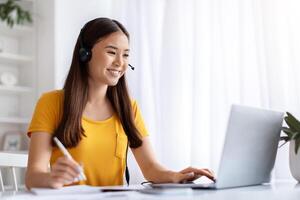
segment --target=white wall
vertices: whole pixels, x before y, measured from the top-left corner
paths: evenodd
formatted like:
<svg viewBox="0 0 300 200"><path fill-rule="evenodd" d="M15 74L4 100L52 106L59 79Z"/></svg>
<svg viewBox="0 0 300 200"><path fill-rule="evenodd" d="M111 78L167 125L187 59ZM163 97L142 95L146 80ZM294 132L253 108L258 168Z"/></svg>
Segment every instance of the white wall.
<svg viewBox="0 0 300 200"><path fill-rule="evenodd" d="M62 87L71 63L72 56L75 43L81 29L86 22L94 18L101 17L110 17L111 4L109 0L66 0L62 1L58 0L55 0L54 12L55 28L54 26L55 48L54 50L55 54L55 88L60 88Z"/></svg>
<svg viewBox="0 0 300 200"><path fill-rule="evenodd" d="M54 75L55 67L54 62L55 64L54 49L55 44L54 31L55 33L54 26L54 1L36 1L37 15L36 19L37 21L37 77L37 90L38 96L46 91L52 90L54 87L54 82L55 78Z"/></svg>
<svg viewBox="0 0 300 200"><path fill-rule="evenodd" d="M37 90L39 95L45 92L56 88L58 89L62 87L71 62L74 46L80 30L85 23L91 19L104 16L109 17L111 5L109 0L91 0L87 1L83 0L66 0L62 1L56 0L54 1L37 1L37 19L38 23L37 30L37 43L38 83Z"/></svg>

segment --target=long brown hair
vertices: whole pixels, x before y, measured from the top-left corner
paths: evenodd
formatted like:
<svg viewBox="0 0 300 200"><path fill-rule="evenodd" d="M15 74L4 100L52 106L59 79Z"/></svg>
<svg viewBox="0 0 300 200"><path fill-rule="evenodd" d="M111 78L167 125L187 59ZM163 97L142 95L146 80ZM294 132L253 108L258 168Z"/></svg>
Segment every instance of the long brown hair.
<svg viewBox="0 0 300 200"><path fill-rule="evenodd" d="M53 135L53 137L57 137L66 147L75 147L85 135L85 132L82 126L82 119L83 111L87 103L89 86L88 85L88 63L82 63L79 59L79 50L82 42L82 40L86 48L92 49L93 47L101 38L118 31L122 31L126 35L129 41L129 33L122 24L117 21L106 18L97 18L90 21L84 26L82 31L84 34L80 33L75 46L73 54L72 63L63 88L64 92L63 113L60 123ZM135 125L131 101L128 91L125 75L124 74L115 86L109 86L107 92L107 96L111 103L117 115L128 138L130 147L132 148L136 148L142 145L142 141L140 138L140 134Z"/></svg>

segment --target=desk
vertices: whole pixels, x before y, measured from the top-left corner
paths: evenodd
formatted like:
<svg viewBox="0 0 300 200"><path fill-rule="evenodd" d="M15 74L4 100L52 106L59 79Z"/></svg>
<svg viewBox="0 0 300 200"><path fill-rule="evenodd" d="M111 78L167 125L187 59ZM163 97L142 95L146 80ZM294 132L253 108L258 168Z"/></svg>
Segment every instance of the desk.
<svg viewBox="0 0 300 200"><path fill-rule="evenodd" d="M203 200L236 200L234 199L241 200L300 200L300 184L298 184L294 181L276 181L276 182L266 185L253 186L219 190L198 190L184 189L179 192L177 191L173 193L172 192L165 194L145 194L138 192L129 192L89 194L80 195L76 194L70 195L63 195L36 196L28 192L5 192L0 194L0 199L29 200L46 200L53 199L58 200L73 199L77 200L86 199L92 200L97 199L120 199L133 200L137 199L154 200L170 200L168 199L177 200L194 200L198 199ZM107 196L102 196L104 194Z"/></svg>

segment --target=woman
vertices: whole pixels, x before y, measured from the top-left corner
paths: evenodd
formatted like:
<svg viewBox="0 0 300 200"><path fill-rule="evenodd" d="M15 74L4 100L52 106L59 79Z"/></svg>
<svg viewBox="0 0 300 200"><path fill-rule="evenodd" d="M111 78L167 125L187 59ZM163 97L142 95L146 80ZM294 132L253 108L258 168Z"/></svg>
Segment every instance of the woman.
<svg viewBox="0 0 300 200"><path fill-rule="evenodd" d="M160 165L156 159L152 150L146 129L137 102L130 99L126 84L125 73L128 67L129 47L129 35L125 28L117 21L106 18L97 18L87 23L81 30L74 50L72 62L63 90L57 90L43 94L37 104L27 135L31 138L28 165L26 175L26 185L29 189L33 187L42 187L59 188L69 184L86 184L95 186L114 185L123 185L123 176L126 166L128 144L131 149L138 163L145 178L150 181L158 183L171 182L175 183L194 180L204 175L213 180L213 174L206 169L187 168L179 172L169 170ZM63 155L53 142L53 137L57 137L68 149L73 159L70 159ZM87 180L78 180L80 169L83 169ZM51 170L47 167L50 161Z"/></svg>

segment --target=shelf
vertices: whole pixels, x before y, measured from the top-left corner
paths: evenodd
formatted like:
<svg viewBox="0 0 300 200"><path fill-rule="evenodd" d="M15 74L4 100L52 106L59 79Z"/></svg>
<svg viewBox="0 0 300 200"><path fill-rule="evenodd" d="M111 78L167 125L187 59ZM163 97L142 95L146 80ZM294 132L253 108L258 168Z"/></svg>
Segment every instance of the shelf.
<svg viewBox="0 0 300 200"><path fill-rule="evenodd" d="M2 166L14 166L23 167L21 168L27 167L27 165L28 153L24 152L16 151L0 151L0 157L2 158L1 162Z"/></svg>
<svg viewBox="0 0 300 200"><path fill-rule="evenodd" d="M37 58L38 53L37 50L38 45L37 38L39 36L36 24L38 15L36 4L37 0L19 0L15 2L23 9L27 11L31 14L32 22L25 20L23 24L15 24L11 27L4 21L0 21L0 75L2 75L2 81L0 81L0 104L2 105L0 115L0 129L2 133L14 127L18 130L24 129L23 125L26 126L30 123L31 117L29 114L34 110L33 102L36 101L37 75L38 75ZM13 81L9 81L9 76L3 76L6 72L12 74L18 80L16 85L7 85L1 83L13 83ZM0 0L1 3L4 0Z"/></svg>
<svg viewBox="0 0 300 200"><path fill-rule="evenodd" d="M15 117L0 117L0 123L4 123L19 124L28 124L30 120L29 118Z"/></svg>
<svg viewBox="0 0 300 200"><path fill-rule="evenodd" d="M21 0L24 2L34 3L34 0Z"/></svg>
<svg viewBox="0 0 300 200"><path fill-rule="evenodd" d="M0 52L0 63L9 64L22 64L32 62L33 59L31 57L20 55L15 54L7 53Z"/></svg>
<svg viewBox="0 0 300 200"><path fill-rule="evenodd" d="M1 85L0 83L0 93L4 93L2 92L7 93L29 93L33 91L32 88L23 86L9 86Z"/></svg>
<svg viewBox="0 0 300 200"><path fill-rule="evenodd" d="M0 35L5 35L9 37L22 37L33 34L33 28L32 26L18 25L14 25L13 28L9 27L6 23L2 22L0 22Z"/></svg>

